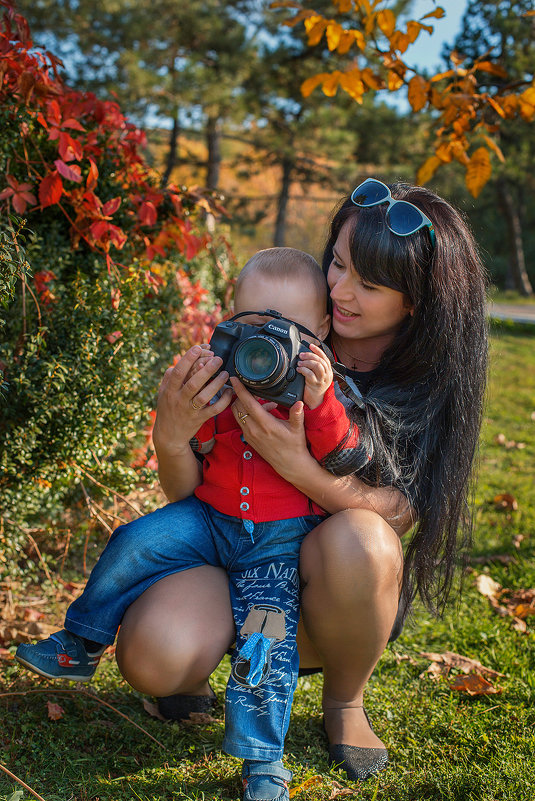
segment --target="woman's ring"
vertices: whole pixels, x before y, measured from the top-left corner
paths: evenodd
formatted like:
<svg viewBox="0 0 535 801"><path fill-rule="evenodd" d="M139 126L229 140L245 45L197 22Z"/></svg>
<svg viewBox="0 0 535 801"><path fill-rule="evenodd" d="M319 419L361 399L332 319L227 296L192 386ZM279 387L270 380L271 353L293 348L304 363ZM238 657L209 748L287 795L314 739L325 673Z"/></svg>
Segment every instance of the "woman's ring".
<svg viewBox="0 0 535 801"><path fill-rule="evenodd" d="M204 404L202 405L197 405L192 398L190 401L190 403L193 409L197 411L202 409L204 408Z"/></svg>
<svg viewBox="0 0 535 801"><path fill-rule="evenodd" d="M242 423L246 420L245 419L250 415L247 413L239 411L238 414L238 418L241 424Z"/></svg>

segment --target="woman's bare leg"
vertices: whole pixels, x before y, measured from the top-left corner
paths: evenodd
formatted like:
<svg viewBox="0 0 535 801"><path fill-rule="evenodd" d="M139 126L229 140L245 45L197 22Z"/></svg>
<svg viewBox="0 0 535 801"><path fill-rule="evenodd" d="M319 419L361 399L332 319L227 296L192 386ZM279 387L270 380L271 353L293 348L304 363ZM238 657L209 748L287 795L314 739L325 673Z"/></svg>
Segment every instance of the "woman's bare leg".
<svg viewBox="0 0 535 801"><path fill-rule="evenodd" d="M378 514L364 510L349 510L333 515L305 537L301 551L302 605L302 619L305 632L301 631L298 643L303 667L318 654L324 671L324 686L323 703L326 729L330 742L366 747L385 747L371 730L362 709L364 688L388 641L396 616L402 570L402 550L398 536Z"/></svg>
<svg viewBox="0 0 535 801"><path fill-rule="evenodd" d="M163 697L178 693L198 695L211 695L207 680L233 641L235 634L228 589L228 578L223 570L209 566L203 566L168 576L147 589L139 599L129 607L122 622L117 643L117 660L121 673L134 688L146 694Z"/></svg>

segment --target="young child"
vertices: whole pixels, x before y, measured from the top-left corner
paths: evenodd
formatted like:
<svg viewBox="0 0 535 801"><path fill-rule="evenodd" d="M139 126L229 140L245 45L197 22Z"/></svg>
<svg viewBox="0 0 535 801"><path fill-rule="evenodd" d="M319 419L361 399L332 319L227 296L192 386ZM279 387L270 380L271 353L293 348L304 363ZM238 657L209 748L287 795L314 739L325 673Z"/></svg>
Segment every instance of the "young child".
<svg viewBox="0 0 535 801"><path fill-rule="evenodd" d="M193 496L168 505L152 513L151 537L146 536L147 528L136 521L116 529L91 574L83 594L68 607L64 629L39 643L20 645L15 656L21 664L46 677L89 681L106 646L113 642L125 610L151 584L172 573L207 564L223 567L228 573L231 602L236 626L236 641L226 693L224 751L245 760L242 772L246 801L289 798L287 784L292 774L282 767L283 748L298 671L296 636L299 613L299 548L304 537L327 514L281 476L247 444L247 425L244 417L241 430L230 407L204 423L189 445L203 454L203 477ZM235 312L273 309L310 330L322 341L329 329L326 280L317 262L308 254L289 248L273 248L256 253L240 272L235 289ZM305 430L310 451L320 462L342 442L344 450L359 447L358 432L348 421L343 405L335 396L330 361L316 344L310 343L311 351L302 355L298 369L304 377ZM240 318L240 322L262 325L269 319L257 314ZM269 412L287 420L288 410L278 406Z"/></svg>

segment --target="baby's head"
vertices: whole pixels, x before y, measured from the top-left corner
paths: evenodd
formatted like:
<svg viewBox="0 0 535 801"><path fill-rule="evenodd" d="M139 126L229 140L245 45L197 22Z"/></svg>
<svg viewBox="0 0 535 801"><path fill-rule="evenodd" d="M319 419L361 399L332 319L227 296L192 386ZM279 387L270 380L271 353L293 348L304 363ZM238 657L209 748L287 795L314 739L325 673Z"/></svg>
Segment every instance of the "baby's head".
<svg viewBox="0 0 535 801"><path fill-rule="evenodd" d="M272 309L278 311L286 318L301 324L316 334L318 340L324 340L328 333L330 324L330 316L326 313L328 288L325 277L319 265L313 257L302 251L286 247L276 247L259 251L245 264L238 277L235 288L234 314L249 310L258 311ZM264 324L268 318L257 315L240 319L241 322Z"/></svg>

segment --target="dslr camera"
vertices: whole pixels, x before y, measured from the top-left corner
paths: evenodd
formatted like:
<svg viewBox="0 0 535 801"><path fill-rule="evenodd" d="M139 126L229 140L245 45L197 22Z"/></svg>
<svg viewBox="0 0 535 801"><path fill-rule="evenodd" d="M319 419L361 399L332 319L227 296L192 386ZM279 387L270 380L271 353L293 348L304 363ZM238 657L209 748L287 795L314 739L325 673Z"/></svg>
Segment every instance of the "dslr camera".
<svg viewBox="0 0 535 801"><path fill-rule="evenodd" d="M288 408L303 398L304 386L304 377L296 371L299 353L311 350L301 337L301 331L313 339L315 335L299 324L284 318L279 312L272 310L261 311L245 311L228 320L217 325L210 341L210 347L214 354L222 358L223 364L219 371L227 370L230 376L236 376L244 386L257 396L274 402ZM236 322L238 317L253 314L275 318L260 326Z"/></svg>

